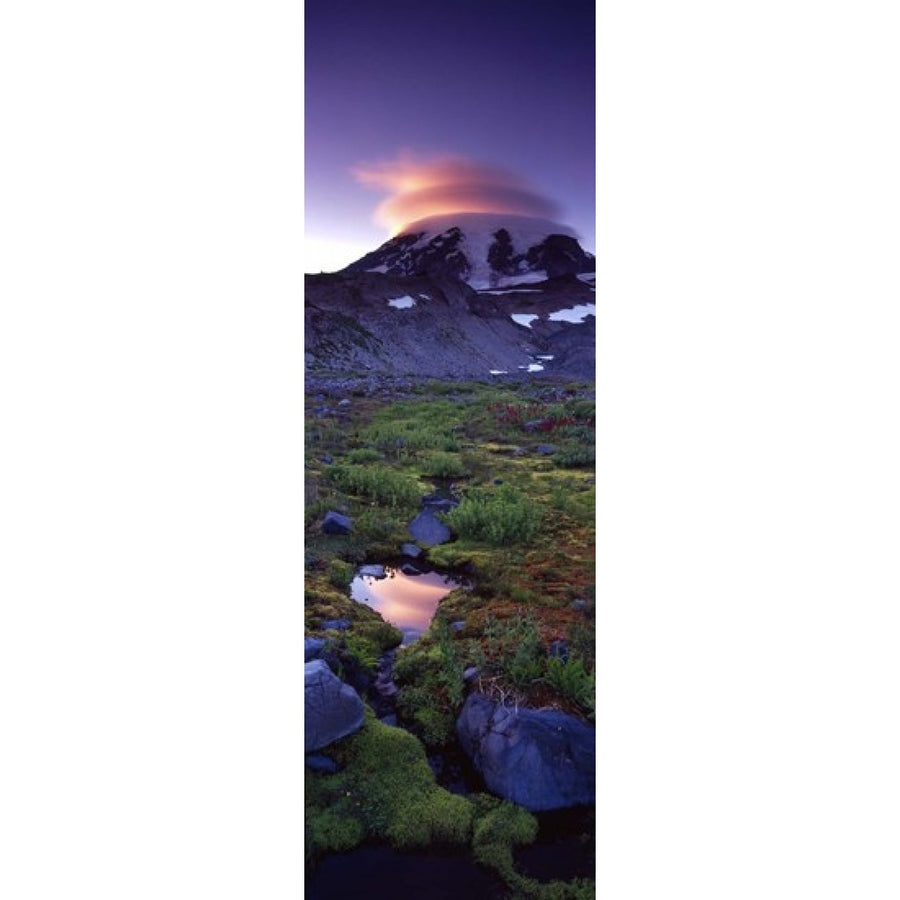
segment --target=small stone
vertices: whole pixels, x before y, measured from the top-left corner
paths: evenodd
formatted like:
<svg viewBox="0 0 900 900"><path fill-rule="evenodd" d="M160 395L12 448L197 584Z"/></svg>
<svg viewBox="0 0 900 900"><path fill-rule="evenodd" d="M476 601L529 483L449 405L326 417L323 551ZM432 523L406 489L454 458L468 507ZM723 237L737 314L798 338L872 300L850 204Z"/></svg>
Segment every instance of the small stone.
<svg viewBox="0 0 900 900"><path fill-rule="evenodd" d="M342 399L338 402L338 406L345 406L350 405L351 401L350 400L345 398L346 399Z"/></svg>
<svg viewBox="0 0 900 900"><path fill-rule="evenodd" d="M551 643L548 650L548 655L552 658L556 658L560 659L564 662L567 662L569 656L566 641L558 640Z"/></svg>
<svg viewBox="0 0 900 900"><path fill-rule="evenodd" d="M332 619L321 622L321 628L324 630L348 630L351 626L350 620L341 618L337 619Z"/></svg>
<svg viewBox="0 0 900 900"><path fill-rule="evenodd" d="M423 551L416 544L408 543L404 543L401 548L403 554L413 559L417 559L421 556Z"/></svg>
<svg viewBox="0 0 900 900"><path fill-rule="evenodd" d="M379 720L384 724L393 727L398 727L398 720L396 714L388 714Z"/></svg>
<svg viewBox="0 0 900 900"><path fill-rule="evenodd" d="M557 451L556 445L542 444L536 447L536 452L540 454L547 455L555 454Z"/></svg>
<svg viewBox="0 0 900 900"><path fill-rule="evenodd" d="M503 479L499 478L494 478L492 483L496 486L499 486L503 484Z"/></svg>
<svg viewBox="0 0 900 900"><path fill-rule="evenodd" d="M421 571L414 566L409 563L405 563L401 566L400 571L407 576L418 576L422 574Z"/></svg>
<svg viewBox="0 0 900 900"><path fill-rule="evenodd" d="M574 611L579 612L586 612L588 604L586 600L582 599L577 599L572 602L571 607Z"/></svg>
<svg viewBox="0 0 900 900"><path fill-rule="evenodd" d="M458 620L451 623L450 628L455 631L459 632L465 629L465 620Z"/></svg>
<svg viewBox="0 0 900 900"><path fill-rule="evenodd" d="M386 577L385 567L382 565L364 565L359 568L358 573L361 576L365 576L378 579L382 579Z"/></svg>
<svg viewBox="0 0 900 900"><path fill-rule="evenodd" d="M305 757L305 764L307 768L314 772L322 774L335 774L341 769L334 760L324 755L314 754L310 754Z"/></svg>
<svg viewBox="0 0 900 900"><path fill-rule="evenodd" d="M323 464L330 465L333 463L333 458L330 454L325 454L320 457L320 460Z"/></svg>
<svg viewBox="0 0 900 900"><path fill-rule="evenodd" d="M480 673L480 669L476 666L471 666L466 668L463 672L463 680L467 683L472 681L478 677Z"/></svg>

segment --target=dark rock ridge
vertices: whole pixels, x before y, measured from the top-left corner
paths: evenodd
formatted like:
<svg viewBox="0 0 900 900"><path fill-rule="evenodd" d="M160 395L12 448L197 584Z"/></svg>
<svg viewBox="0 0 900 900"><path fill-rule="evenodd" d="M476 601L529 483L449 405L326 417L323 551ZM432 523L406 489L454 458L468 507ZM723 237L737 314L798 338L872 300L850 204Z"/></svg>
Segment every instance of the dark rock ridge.
<svg viewBox="0 0 900 900"><path fill-rule="evenodd" d="M307 754L320 749L358 730L364 723L364 704L355 690L341 681L321 658L305 663L305 750Z"/></svg>
<svg viewBox="0 0 900 900"><path fill-rule="evenodd" d="M489 790L532 811L542 811L594 804L595 730L583 721L559 711L512 708L499 703L484 694L474 693L467 698L457 722L457 731L462 747L484 779Z"/></svg>

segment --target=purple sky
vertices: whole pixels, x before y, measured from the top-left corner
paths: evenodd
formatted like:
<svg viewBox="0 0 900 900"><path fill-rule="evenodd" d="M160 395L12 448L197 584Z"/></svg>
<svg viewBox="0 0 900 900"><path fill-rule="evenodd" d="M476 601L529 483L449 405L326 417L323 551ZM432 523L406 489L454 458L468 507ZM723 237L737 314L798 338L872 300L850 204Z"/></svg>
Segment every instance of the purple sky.
<svg viewBox="0 0 900 900"><path fill-rule="evenodd" d="M595 251L594 214L594 0L306 0L306 271L334 270L383 242L406 211L421 208L406 196L391 198L394 191L418 191L417 197L443 196L454 191L433 186L429 172L450 170L482 173L474 194L488 198L525 198L536 211L544 205L559 208L558 220L576 229L586 250ZM404 183L402 169L408 163L412 171ZM471 198L472 186L454 196Z"/></svg>

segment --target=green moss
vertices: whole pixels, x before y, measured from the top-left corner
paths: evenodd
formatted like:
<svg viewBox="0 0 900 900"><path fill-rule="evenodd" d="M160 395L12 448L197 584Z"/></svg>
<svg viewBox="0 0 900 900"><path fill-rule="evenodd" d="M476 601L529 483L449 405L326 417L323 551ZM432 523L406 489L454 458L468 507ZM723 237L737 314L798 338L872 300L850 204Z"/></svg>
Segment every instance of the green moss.
<svg viewBox="0 0 900 900"><path fill-rule="evenodd" d="M365 826L360 820L352 815L342 815L325 809L317 815L307 816L307 844L319 853L347 851L359 845L365 838Z"/></svg>
<svg viewBox="0 0 900 900"><path fill-rule="evenodd" d="M482 864L498 872L505 880L515 882L520 877L515 869L513 850L516 846L527 845L534 841L538 832L538 823L535 817L526 810L507 801L500 801L488 795L477 795L475 801L477 812L473 831L472 846L475 857Z"/></svg>
<svg viewBox="0 0 900 900"><path fill-rule="evenodd" d="M369 711L363 729L332 746L328 752L343 768L337 775L307 774L307 832L309 854L314 857L333 849L336 840L343 841L345 846L355 846L366 838L387 841L399 850L441 843L466 843L471 833L473 810L467 799L449 793L437 785L421 744L406 731L379 723Z"/></svg>

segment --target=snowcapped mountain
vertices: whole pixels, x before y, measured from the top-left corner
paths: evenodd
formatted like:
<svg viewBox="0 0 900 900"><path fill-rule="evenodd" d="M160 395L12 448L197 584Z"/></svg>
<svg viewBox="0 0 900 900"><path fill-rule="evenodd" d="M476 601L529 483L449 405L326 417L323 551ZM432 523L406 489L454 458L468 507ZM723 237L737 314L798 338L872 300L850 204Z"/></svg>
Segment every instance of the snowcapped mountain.
<svg viewBox="0 0 900 900"><path fill-rule="evenodd" d="M348 274L370 272L401 276L448 276L461 279L477 290L534 282L565 275L575 275L595 272L595 258L582 249L571 229L545 219L488 213L457 213L421 219L405 227L402 232L342 271Z"/></svg>

